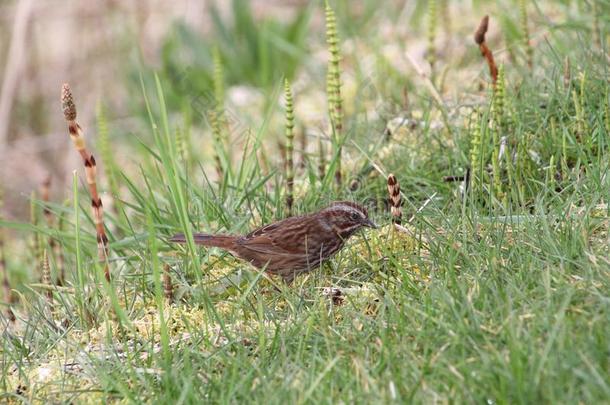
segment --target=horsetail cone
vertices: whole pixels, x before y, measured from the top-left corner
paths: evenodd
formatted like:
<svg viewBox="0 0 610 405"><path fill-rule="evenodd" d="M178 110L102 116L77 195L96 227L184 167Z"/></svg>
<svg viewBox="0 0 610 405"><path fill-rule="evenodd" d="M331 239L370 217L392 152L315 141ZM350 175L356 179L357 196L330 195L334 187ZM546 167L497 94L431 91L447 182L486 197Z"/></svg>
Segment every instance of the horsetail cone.
<svg viewBox="0 0 610 405"><path fill-rule="evenodd" d="M397 179L394 174L389 174L387 181L387 186L389 195L389 199L391 210L392 218L392 222L396 224L401 224L402 220L401 198L400 191L400 186Z"/></svg>
<svg viewBox="0 0 610 405"><path fill-rule="evenodd" d="M61 96L62 108L64 116L67 121L73 121L76 119L77 115L76 109L69 84L64 83L62 87L62 94Z"/></svg>

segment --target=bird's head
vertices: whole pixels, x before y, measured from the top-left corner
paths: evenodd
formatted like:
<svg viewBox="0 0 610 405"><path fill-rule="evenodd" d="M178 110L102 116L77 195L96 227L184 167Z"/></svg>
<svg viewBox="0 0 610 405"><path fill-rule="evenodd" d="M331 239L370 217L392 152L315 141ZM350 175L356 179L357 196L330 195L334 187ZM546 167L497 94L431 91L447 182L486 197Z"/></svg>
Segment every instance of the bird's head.
<svg viewBox="0 0 610 405"><path fill-rule="evenodd" d="M328 207L321 211L334 229L342 238L347 238L362 227L377 228L377 226L368 218L368 212L365 207L349 201L338 201L333 203Z"/></svg>

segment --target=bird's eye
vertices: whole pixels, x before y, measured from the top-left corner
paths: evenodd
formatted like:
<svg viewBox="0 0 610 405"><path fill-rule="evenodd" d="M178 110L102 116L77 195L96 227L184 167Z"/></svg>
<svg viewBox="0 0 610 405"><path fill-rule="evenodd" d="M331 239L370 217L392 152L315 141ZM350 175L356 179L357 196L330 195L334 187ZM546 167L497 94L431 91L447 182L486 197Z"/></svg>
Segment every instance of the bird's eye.
<svg viewBox="0 0 610 405"><path fill-rule="evenodd" d="M359 217L358 213L354 212L352 212L350 216L352 220L358 220L359 218Z"/></svg>

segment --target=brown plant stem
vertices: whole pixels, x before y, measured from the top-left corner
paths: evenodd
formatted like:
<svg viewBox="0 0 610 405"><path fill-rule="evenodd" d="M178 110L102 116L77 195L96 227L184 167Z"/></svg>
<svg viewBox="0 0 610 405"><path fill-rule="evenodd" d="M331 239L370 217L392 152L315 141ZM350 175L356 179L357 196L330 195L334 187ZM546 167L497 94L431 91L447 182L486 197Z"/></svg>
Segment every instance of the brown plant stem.
<svg viewBox="0 0 610 405"><path fill-rule="evenodd" d="M475 33L474 38L475 43L478 45L482 55L486 60L489 67L490 74L492 81L492 86L495 88L498 76L498 69L491 51L487 45L485 41L485 37L488 30L489 22L489 16L487 15L482 18L482 19L478 28Z"/></svg>
<svg viewBox="0 0 610 405"><path fill-rule="evenodd" d="M63 113L68 125L69 135L76 149L81 156L85 169L87 182L91 197L92 211L95 224L98 249L98 260L104 263L104 274L107 281L110 281L110 272L108 264L108 239L105 232L103 218L103 206L97 190L96 175L96 162L93 155L88 151L86 147L82 129L76 121L77 112L69 85L65 83L62 88L62 93L61 97Z"/></svg>

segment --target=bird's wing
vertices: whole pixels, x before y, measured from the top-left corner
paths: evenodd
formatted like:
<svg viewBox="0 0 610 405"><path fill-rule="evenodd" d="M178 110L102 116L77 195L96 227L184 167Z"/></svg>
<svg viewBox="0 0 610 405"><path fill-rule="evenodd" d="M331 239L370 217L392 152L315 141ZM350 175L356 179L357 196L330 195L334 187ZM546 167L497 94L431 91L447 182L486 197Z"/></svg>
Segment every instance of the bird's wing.
<svg viewBox="0 0 610 405"><path fill-rule="evenodd" d="M322 260L337 251L341 245L334 240L335 234L326 232L315 222L311 222L312 218L302 217L292 217L255 230L235 242L240 246L239 256L260 268L266 267L267 271L281 273L287 270L307 269L318 265Z"/></svg>
<svg viewBox="0 0 610 405"><path fill-rule="evenodd" d="M258 253L290 256L301 255L306 255L307 251L311 250L311 246L308 247L306 242L308 238L304 233L304 228L297 225L303 220L299 217L291 217L275 223L264 226L253 231L239 239L238 243L245 248Z"/></svg>

